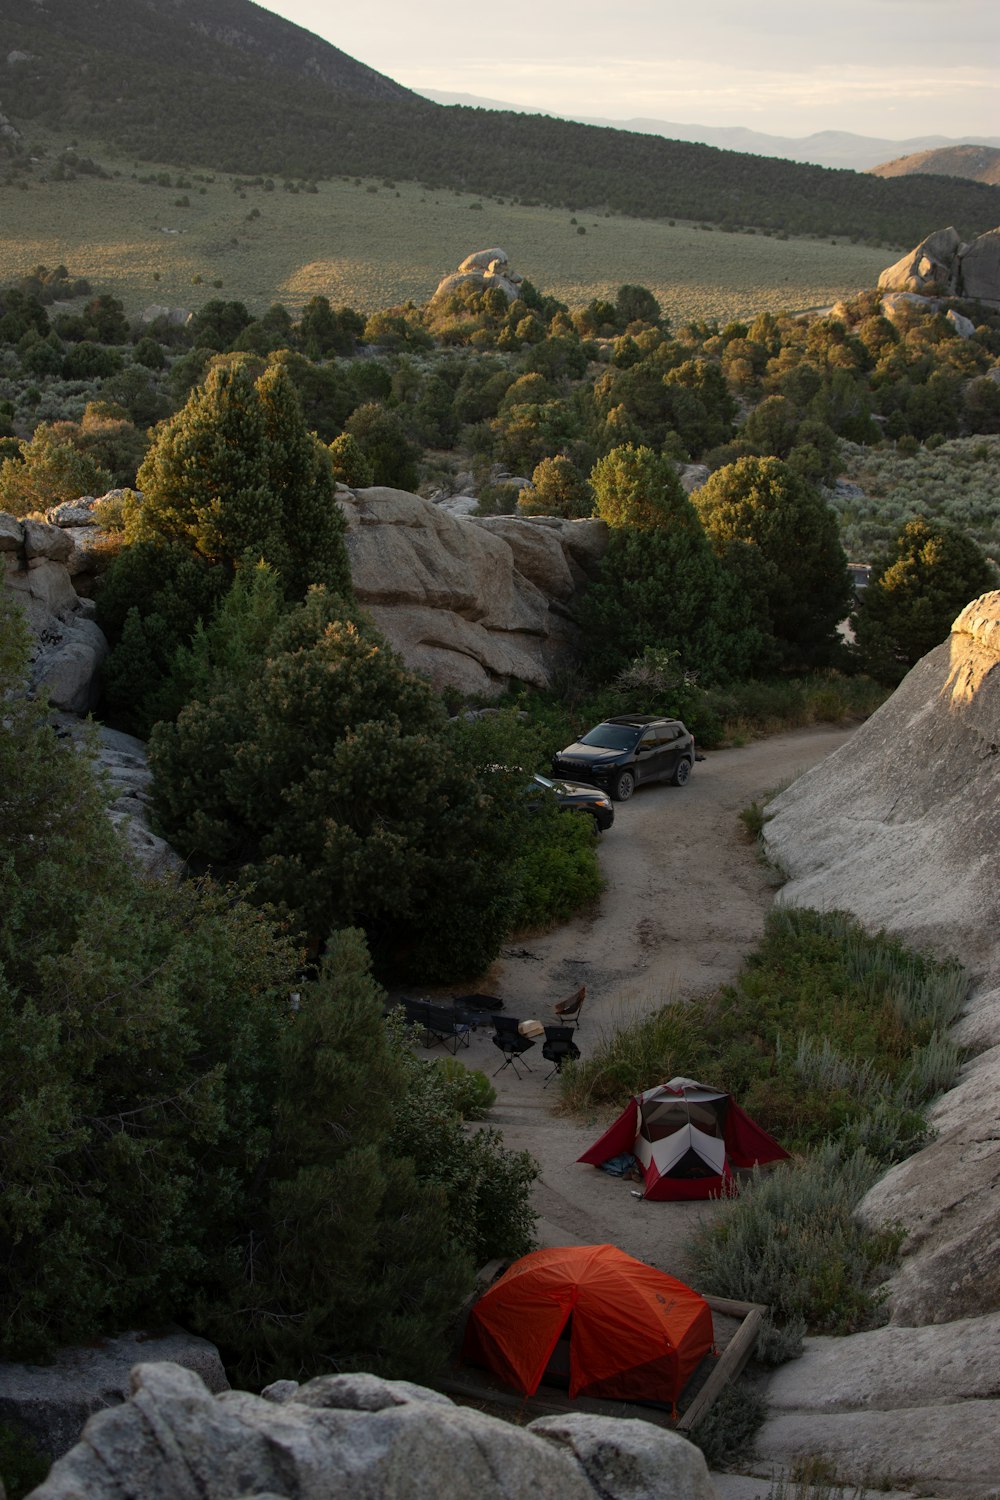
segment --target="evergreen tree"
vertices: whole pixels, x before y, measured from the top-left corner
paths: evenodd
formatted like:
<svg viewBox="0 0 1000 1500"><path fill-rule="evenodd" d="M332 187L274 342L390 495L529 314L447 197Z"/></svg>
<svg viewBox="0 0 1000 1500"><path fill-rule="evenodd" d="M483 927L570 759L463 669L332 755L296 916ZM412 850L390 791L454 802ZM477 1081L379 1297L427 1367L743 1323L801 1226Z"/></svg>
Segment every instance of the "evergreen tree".
<svg viewBox="0 0 1000 1500"><path fill-rule="evenodd" d="M0 885L5 895L0 937L0 1174L4 1187L0 1226L0 1345L6 1357L43 1358L59 1343L90 1340L140 1317L149 1322L181 1317L194 1288L217 1276L235 1226L244 1221L250 1184L267 1147L278 1037L298 956L264 917L227 893L136 878L110 819L88 756L55 737L44 705L22 695L27 646L15 608L0 591L0 697L4 702L4 731L0 738Z"/></svg>
<svg viewBox="0 0 1000 1500"><path fill-rule="evenodd" d="M301 597L310 582L319 582L346 594L350 592L350 574L343 543L344 520L334 498L334 481L328 455L306 429L291 380L280 362L269 366L257 379L246 355L214 365L182 410L160 429L136 480L145 498L130 537L182 543L205 559L233 565L243 557L266 560L275 567L288 598Z"/></svg>
<svg viewBox="0 0 1000 1500"><path fill-rule="evenodd" d="M150 742L157 816L178 849L217 864L245 863L244 877L260 897L285 904L313 937L343 925L363 924L379 964L421 968L426 978L477 972L493 959L507 930L514 899L509 829L483 779L461 761L449 739L442 706L428 685L410 673L367 621L321 589L313 589L305 603L282 618L256 674L247 683L220 681L205 699L191 702L174 724L159 723Z"/></svg>
<svg viewBox="0 0 1000 1500"><path fill-rule="evenodd" d="M419 1181L412 1158L392 1140L396 1114L407 1091L407 1068L382 1019L384 997L372 980L362 933L351 929L333 934L317 981L301 989L301 1007L284 1035L279 1054L281 1080L266 1195L250 1230L239 1243L241 1276L234 1278L229 1300L205 1309L207 1332L242 1353L237 1374L253 1386L277 1375L300 1379L331 1370L361 1369L420 1378L439 1368L456 1304L472 1283L473 1264L449 1231L448 1198L443 1188Z"/></svg>
<svg viewBox="0 0 1000 1500"><path fill-rule="evenodd" d="M601 675L610 676L651 647L679 653L686 667L716 677L738 671L749 662L748 647L756 645L756 637L739 615L739 600L729 595L695 510L682 488L673 463L650 449L629 444L613 450L595 466L591 476L597 514L609 524L609 537L599 579L588 591L582 607L587 663Z"/></svg>
<svg viewBox="0 0 1000 1500"><path fill-rule="evenodd" d="M841 653L837 625L848 615L852 590L835 514L812 485L779 459L747 457L716 471L692 499L723 568L734 575L763 609L761 628L777 640L783 666L799 669L833 664Z"/></svg>
<svg viewBox="0 0 1000 1500"><path fill-rule="evenodd" d="M953 621L967 603L997 585L996 573L979 546L962 531L945 523L919 517L908 522L890 548L875 563L870 580L852 620L858 650L866 670L883 682L896 683L928 652L948 638Z"/></svg>
<svg viewBox="0 0 1000 1500"><path fill-rule="evenodd" d="M101 495L113 486L112 474L93 457L83 452L65 436L61 436L50 424L40 422L31 439L21 442L19 456L4 459L0 464L0 508L18 517L48 508L83 495Z"/></svg>

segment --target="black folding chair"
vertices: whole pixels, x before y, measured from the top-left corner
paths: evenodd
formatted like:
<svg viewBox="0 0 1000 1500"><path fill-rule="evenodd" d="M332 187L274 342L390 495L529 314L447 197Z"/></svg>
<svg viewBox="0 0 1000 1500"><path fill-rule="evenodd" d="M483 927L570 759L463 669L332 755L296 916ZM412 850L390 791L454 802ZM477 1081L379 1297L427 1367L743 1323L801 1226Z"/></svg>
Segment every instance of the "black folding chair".
<svg viewBox="0 0 1000 1500"><path fill-rule="evenodd" d="M555 1064L543 1081L545 1085L555 1076L560 1073L563 1063L568 1060L577 1060L581 1055L580 1050L573 1038L574 1028L570 1026L553 1026L545 1025L545 1039L542 1049L543 1058Z"/></svg>
<svg viewBox="0 0 1000 1500"><path fill-rule="evenodd" d="M516 1064L519 1057L526 1071L533 1071L523 1058L523 1054L535 1045L534 1039L520 1035L518 1028L520 1024L518 1018L493 1015L494 1035L491 1040L504 1054L504 1061L494 1073L494 1077L507 1066L512 1066L516 1077L521 1078Z"/></svg>

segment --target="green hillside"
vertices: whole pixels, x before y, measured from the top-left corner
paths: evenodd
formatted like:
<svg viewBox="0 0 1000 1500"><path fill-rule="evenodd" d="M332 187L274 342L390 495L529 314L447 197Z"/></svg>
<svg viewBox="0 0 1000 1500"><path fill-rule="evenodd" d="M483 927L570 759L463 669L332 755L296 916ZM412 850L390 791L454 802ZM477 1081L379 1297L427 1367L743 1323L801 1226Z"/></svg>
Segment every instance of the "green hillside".
<svg viewBox="0 0 1000 1500"><path fill-rule="evenodd" d="M496 243L534 284L573 306L613 294L623 282L649 286L675 323L708 318L726 321L761 311L824 306L873 284L892 254L860 245L715 232L691 223L665 223L620 216L610 218L507 203L444 190L432 192L408 183L386 188L382 180L321 182L315 192L288 191L212 173L179 173L104 156L105 179L83 174L57 181L31 180L27 190L8 193L0 252L0 283L14 281L35 264L66 265L122 300L130 316L154 302L195 309L221 294L242 299L258 313L277 300L296 310L315 294L369 311L407 301L426 302L441 278L473 250Z"/></svg>
<svg viewBox="0 0 1000 1500"><path fill-rule="evenodd" d="M374 175L575 209L604 210L645 218L680 218L799 234L837 235L872 242L911 243L949 222L968 238L1000 223L1000 188L933 178L888 180L535 116L436 105L418 98L316 38L244 0L173 0L167 5L144 0L0 0L6 55L0 101L30 150L32 130L40 125L112 143L141 159L302 178Z"/></svg>

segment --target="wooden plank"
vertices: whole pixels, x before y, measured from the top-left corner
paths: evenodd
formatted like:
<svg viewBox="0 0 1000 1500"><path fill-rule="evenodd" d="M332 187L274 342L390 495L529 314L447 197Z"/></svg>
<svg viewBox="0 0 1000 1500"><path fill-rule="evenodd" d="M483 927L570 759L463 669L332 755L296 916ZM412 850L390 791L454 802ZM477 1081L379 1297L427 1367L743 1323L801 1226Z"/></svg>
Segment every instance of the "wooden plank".
<svg viewBox="0 0 1000 1500"><path fill-rule="evenodd" d="M710 1408L726 1384L733 1380L749 1359L756 1344L763 1315L762 1309L757 1305L748 1313L741 1326L723 1353L708 1379L677 1423L678 1430L686 1431L694 1428Z"/></svg>
<svg viewBox="0 0 1000 1500"><path fill-rule="evenodd" d="M728 1299L711 1295L704 1294L704 1299L712 1310L722 1314L731 1315L741 1319L746 1317L751 1311L756 1310L763 1314L767 1309L765 1305Z"/></svg>

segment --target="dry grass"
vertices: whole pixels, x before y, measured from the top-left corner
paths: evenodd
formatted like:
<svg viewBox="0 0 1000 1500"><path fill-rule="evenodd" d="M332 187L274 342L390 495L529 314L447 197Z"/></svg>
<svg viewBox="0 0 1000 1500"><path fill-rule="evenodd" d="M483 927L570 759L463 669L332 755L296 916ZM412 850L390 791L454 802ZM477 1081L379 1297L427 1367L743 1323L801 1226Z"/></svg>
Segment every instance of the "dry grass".
<svg viewBox="0 0 1000 1500"><path fill-rule="evenodd" d="M248 188L242 197L223 174L179 188L137 181L158 169L110 159L104 150L79 144L120 175L107 181L86 177L59 184L32 179L27 191L5 189L0 283L14 278L36 263L64 264L120 298L131 315L152 301L195 309L214 296L240 297L256 312L278 299L294 311L316 292L366 311L412 299L425 302L440 279L474 249L503 245L516 268L541 289L576 307L629 281L651 287L676 324L700 318L727 320L768 309L817 307L872 285L892 253L843 243L776 239L580 212L574 225L568 211L508 204L406 184L323 182L315 194Z"/></svg>

